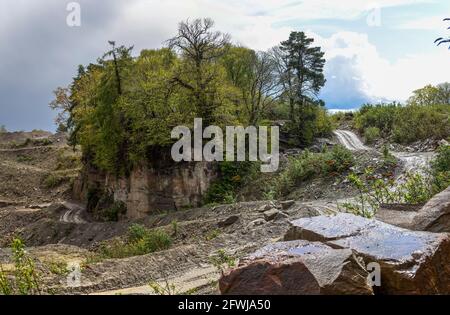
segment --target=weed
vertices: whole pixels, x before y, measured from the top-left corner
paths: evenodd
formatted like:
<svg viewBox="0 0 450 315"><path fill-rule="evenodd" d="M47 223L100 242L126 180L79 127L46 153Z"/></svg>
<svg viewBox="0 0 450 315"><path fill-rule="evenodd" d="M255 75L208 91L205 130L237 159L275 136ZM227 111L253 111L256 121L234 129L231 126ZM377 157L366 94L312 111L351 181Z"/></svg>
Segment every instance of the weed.
<svg viewBox="0 0 450 315"><path fill-rule="evenodd" d="M41 280L39 275L36 270L34 261L26 254L25 247L22 241L18 238L14 238L11 245L12 248L14 267L13 277L9 277L0 265L0 292L5 295L17 294L22 295L39 294L41 293L40 284Z"/></svg>
<svg viewBox="0 0 450 315"><path fill-rule="evenodd" d="M218 271L222 273L223 274L226 268L230 268L235 267L236 263L236 259L232 256L228 254L223 250L221 249L222 250L218 250L216 254L210 258L210 260L214 267L216 267Z"/></svg>

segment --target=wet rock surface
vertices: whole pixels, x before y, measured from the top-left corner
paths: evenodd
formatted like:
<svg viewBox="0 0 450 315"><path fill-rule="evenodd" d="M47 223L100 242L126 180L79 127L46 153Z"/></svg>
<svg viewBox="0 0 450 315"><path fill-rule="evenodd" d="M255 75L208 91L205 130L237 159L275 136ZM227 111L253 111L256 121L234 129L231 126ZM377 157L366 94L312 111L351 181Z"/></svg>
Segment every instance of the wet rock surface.
<svg viewBox="0 0 450 315"><path fill-rule="evenodd" d="M286 240L302 239L312 241L320 241L334 248L345 248L350 249L363 257L366 263L373 262L379 263L381 268L381 287L377 288L378 293L391 294L450 294L450 288L450 238L448 234L440 234L427 232L413 231L394 226L375 220L367 219L349 214L342 213L335 216L321 216L310 218L304 218L291 222L291 227L285 236Z"/></svg>
<svg viewBox="0 0 450 315"><path fill-rule="evenodd" d="M335 249L322 243L303 241L278 242L267 246L242 260L237 268L224 275L219 282L221 294L249 295L254 294L274 295L278 294L301 295L318 294L374 294L367 280L368 273L351 250L347 249Z"/></svg>

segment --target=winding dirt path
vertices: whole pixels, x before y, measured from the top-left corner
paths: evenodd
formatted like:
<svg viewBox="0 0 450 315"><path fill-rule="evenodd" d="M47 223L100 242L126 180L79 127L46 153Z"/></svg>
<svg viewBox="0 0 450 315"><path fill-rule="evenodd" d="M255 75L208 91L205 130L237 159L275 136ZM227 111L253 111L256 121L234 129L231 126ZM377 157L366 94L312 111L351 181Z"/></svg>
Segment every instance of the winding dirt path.
<svg viewBox="0 0 450 315"><path fill-rule="evenodd" d="M83 213L85 212L85 208L82 205L71 202L66 201L62 204L69 209L61 215L60 220L60 221L65 223L84 224L88 222L83 218Z"/></svg>
<svg viewBox="0 0 450 315"><path fill-rule="evenodd" d="M336 136L340 144L341 144L351 151L368 151L372 150L372 149L364 145L362 142L355 133L352 132L347 130L336 130L334 133Z"/></svg>

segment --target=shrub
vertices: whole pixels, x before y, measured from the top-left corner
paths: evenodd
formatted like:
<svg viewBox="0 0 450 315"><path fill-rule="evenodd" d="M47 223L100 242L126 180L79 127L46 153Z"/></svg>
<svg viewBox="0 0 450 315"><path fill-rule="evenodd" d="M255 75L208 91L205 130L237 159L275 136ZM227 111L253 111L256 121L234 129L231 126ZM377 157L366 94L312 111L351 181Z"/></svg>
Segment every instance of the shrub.
<svg viewBox="0 0 450 315"><path fill-rule="evenodd" d="M347 170L354 164L354 159L351 151L342 146L339 145L334 147L331 151L327 151L320 153L312 153L306 150L298 157L290 159L287 167L276 180L276 190L279 195L284 195L288 193L291 187L299 184L316 176L323 176L332 175L345 172Z"/></svg>
<svg viewBox="0 0 450 315"><path fill-rule="evenodd" d="M108 221L118 221L121 215L125 214L127 210L126 204L124 202L120 201L114 201L113 204L106 208L101 210L99 213L102 218Z"/></svg>
<svg viewBox="0 0 450 315"><path fill-rule="evenodd" d="M128 232L128 239L130 243L132 243L142 239L147 235L148 231L143 225L138 224L134 224L130 226Z"/></svg>
<svg viewBox="0 0 450 315"><path fill-rule="evenodd" d="M223 250L222 249L217 251L217 253L210 258L211 263L217 268L217 270L223 274L226 268L231 268L235 266L236 264L236 258L228 254Z"/></svg>
<svg viewBox="0 0 450 315"><path fill-rule="evenodd" d="M350 168L354 164L354 160L352 152L341 145L336 145L338 146L334 146L332 150L324 153L325 166L324 173L341 173Z"/></svg>
<svg viewBox="0 0 450 315"><path fill-rule="evenodd" d="M370 134L373 130L369 132L369 128L378 128L380 135L385 138L392 138L395 142L407 144L416 141L430 138L439 139L446 139L450 134L450 107L447 105L434 105L422 106L416 105L400 106L399 104L393 103L394 104L364 105L355 115L355 127L366 136L366 140L369 142L372 135L367 136L366 133Z"/></svg>
<svg viewBox="0 0 450 315"><path fill-rule="evenodd" d="M109 221L118 221L121 215L125 214L127 210L126 204L123 202L118 200L114 200L113 194L107 191L103 191L96 187L89 187L87 194L87 210L94 213L95 217L100 220Z"/></svg>
<svg viewBox="0 0 450 315"><path fill-rule="evenodd" d="M18 294L22 295L41 294L40 282L41 282L40 276L36 270L34 261L25 253L25 246L21 240L17 238L14 238L11 245L13 256L14 268L13 277L9 277L2 269L0 264L0 292L5 295Z"/></svg>
<svg viewBox="0 0 450 315"><path fill-rule="evenodd" d="M109 258L123 258L133 256L145 255L150 253L167 249L172 245L172 239L168 234L162 230L150 230L141 225L134 224L130 227L128 233L126 242L117 240L106 246L105 245L101 247L102 256Z"/></svg>
<svg viewBox="0 0 450 315"><path fill-rule="evenodd" d="M432 161L431 166L431 171L433 178L433 192L438 193L443 190L447 188L450 184L450 145L441 145L438 149L436 158Z"/></svg>
<svg viewBox="0 0 450 315"><path fill-rule="evenodd" d="M398 191L402 200L408 204L421 204L427 202L433 195L429 179L425 176L418 173L408 173L406 179L405 183L401 184Z"/></svg>
<svg viewBox="0 0 450 315"><path fill-rule="evenodd" d="M63 151L59 151L58 154L57 159L56 170L64 170L75 169L81 167L81 162L79 157L75 154L71 154L67 152Z"/></svg>
<svg viewBox="0 0 450 315"><path fill-rule="evenodd" d="M364 135L365 141L367 144L371 144L375 142L375 140L379 138L380 136L380 129L376 127L369 127L364 130Z"/></svg>
<svg viewBox="0 0 450 315"><path fill-rule="evenodd" d="M206 194L203 202L207 204L216 203L235 203L238 190L248 181L256 175L260 164L257 162L251 162L247 161L243 162L238 162L224 161L219 163L219 178L211 185Z"/></svg>
<svg viewBox="0 0 450 315"><path fill-rule="evenodd" d="M65 181L67 180L67 178L56 174L51 173L46 176L43 181L44 186L48 189L55 188L59 186Z"/></svg>
<svg viewBox="0 0 450 315"><path fill-rule="evenodd" d="M390 153L388 145L384 144L382 149L383 159L383 165L389 167L397 165L397 160L395 156Z"/></svg>

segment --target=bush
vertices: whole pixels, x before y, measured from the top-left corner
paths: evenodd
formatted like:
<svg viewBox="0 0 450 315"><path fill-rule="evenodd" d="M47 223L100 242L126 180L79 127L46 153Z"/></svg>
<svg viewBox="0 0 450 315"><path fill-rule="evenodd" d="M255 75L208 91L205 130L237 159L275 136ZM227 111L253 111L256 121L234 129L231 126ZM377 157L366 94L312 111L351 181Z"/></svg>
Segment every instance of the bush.
<svg viewBox="0 0 450 315"><path fill-rule="evenodd" d="M380 129L376 127L369 127L364 130L364 135L365 141L367 144L371 144L375 142L375 140L379 138L380 136Z"/></svg>
<svg viewBox="0 0 450 315"><path fill-rule="evenodd" d="M172 245L172 238L167 233L162 230L150 230L141 225L135 224L129 228L126 242L117 240L108 245L101 248L102 256L108 258L122 258L143 255L167 249Z"/></svg>
<svg viewBox="0 0 450 315"><path fill-rule="evenodd" d="M19 294L21 295L40 294L41 292L40 284L41 280L40 276L36 270L34 261L26 255L25 246L21 240L17 238L14 238L11 245L12 249L14 266L14 271L12 277L2 270L0 263L0 292L4 295L15 295Z"/></svg>
<svg viewBox="0 0 450 315"><path fill-rule="evenodd" d="M354 163L354 159L351 151L342 146L338 145L331 150L320 153L312 153L306 150L298 157L294 158L291 158L287 167L280 175L277 180L277 188L276 188L278 195L286 195L292 187L310 179L316 176L324 176L342 173L350 168Z"/></svg>
<svg viewBox="0 0 450 315"><path fill-rule="evenodd" d="M431 171L433 178L433 192L438 193L446 189L450 184L450 145L443 145L438 148L436 158L432 161L431 166Z"/></svg>
<svg viewBox="0 0 450 315"><path fill-rule="evenodd" d="M68 179L66 177L55 174L50 174L46 176L43 181L44 186L48 189L55 188L59 186Z"/></svg>
<svg viewBox="0 0 450 315"><path fill-rule="evenodd" d="M369 131L369 128L377 128L381 136L385 138L392 138L395 142L407 144L413 142L430 138L439 139L446 139L450 134L450 107L447 105L436 105L422 106L416 105L400 106L399 104L393 103L394 104L364 105L355 115L355 127L366 136L366 140L370 142L374 137L376 132L375 129Z"/></svg>
<svg viewBox="0 0 450 315"><path fill-rule="evenodd" d="M425 140L430 138L437 139L447 138L450 134L450 106L447 105L443 106L436 105L430 106L423 106L412 105L403 107L396 117L396 123L393 130L393 135L394 141L401 143L409 143L420 140Z"/></svg>
<svg viewBox="0 0 450 315"><path fill-rule="evenodd" d="M138 224L134 224L130 226L128 232L128 239L130 243L132 243L142 239L147 235L148 231L143 225Z"/></svg>
<svg viewBox="0 0 450 315"><path fill-rule="evenodd" d="M235 203L237 198L235 198L240 187L241 187L258 173L259 163L246 161L244 162L238 162L224 161L219 163L219 178L211 185L206 194L203 202L207 204L216 203Z"/></svg>

